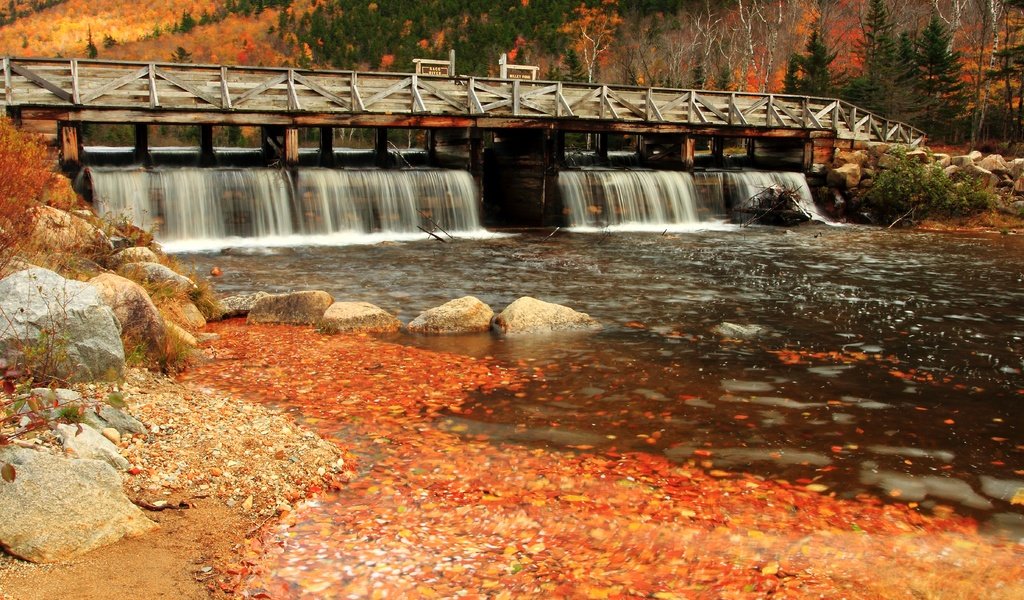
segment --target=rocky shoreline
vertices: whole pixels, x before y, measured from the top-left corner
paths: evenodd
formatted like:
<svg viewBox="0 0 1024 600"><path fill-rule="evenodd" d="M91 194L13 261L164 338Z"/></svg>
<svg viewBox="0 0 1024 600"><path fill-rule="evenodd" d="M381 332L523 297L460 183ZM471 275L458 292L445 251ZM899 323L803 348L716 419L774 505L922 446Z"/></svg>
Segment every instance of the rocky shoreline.
<svg viewBox="0 0 1024 600"><path fill-rule="evenodd" d="M110 393L123 394L129 412L145 425L145 433L125 435L116 447L130 465L124 473L123 491L133 503L144 508L149 518L171 511L179 512L187 522L190 510L206 500L228 507L243 526L238 533L255 535L261 526L288 515L295 503L343 484L351 475L343 450L288 417L263 405L186 386L167 377L140 369L129 369L122 384L91 384L78 387L85 398L99 398ZM54 569L70 569L79 559L65 560L56 565L35 565L0 553L0 598L22 598L7 588L31 589L35 578L53 578ZM193 577L228 586L232 583L231 564L197 566ZM49 430L23 442L41 454L64 455L59 438ZM117 573L109 576L124 579L132 574L116 564Z"/></svg>

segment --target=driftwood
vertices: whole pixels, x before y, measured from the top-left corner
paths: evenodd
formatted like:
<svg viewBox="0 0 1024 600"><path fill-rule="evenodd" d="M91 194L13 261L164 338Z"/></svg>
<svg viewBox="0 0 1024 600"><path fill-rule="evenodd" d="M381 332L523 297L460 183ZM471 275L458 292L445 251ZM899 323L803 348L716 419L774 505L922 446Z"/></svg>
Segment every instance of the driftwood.
<svg viewBox="0 0 1024 600"><path fill-rule="evenodd" d="M416 227L430 236L443 243L447 243L447 241L439 236L435 233L426 229L421 226Z"/></svg>
<svg viewBox="0 0 1024 600"><path fill-rule="evenodd" d="M192 508L192 504L187 501L180 501L175 504L173 503L155 504L139 499L137 500L132 500L133 504L145 510L156 512L167 510L182 510Z"/></svg>

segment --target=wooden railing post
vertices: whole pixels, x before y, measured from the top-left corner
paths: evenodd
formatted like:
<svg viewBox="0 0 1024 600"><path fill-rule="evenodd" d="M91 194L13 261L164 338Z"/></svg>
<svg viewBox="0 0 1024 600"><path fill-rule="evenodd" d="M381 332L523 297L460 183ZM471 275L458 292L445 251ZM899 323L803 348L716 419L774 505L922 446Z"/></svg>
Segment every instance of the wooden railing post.
<svg viewBox="0 0 1024 600"><path fill-rule="evenodd" d="M69 122L63 121L58 123L58 133L60 149L59 157L62 168L66 170L77 170L81 165L82 140L81 139L81 124L77 122Z"/></svg>

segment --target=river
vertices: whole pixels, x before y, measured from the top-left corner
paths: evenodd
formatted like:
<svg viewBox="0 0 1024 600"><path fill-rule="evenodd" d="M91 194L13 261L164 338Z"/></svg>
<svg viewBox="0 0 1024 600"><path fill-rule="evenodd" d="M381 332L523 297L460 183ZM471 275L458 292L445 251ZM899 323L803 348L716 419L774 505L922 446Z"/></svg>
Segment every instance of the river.
<svg viewBox="0 0 1024 600"><path fill-rule="evenodd" d="M522 391L481 396L476 402L488 408L446 417L440 426L472 435L554 447L590 446L658 452L676 461L700 460L704 467L738 470L790 481L822 481L845 498L869 495L931 509L944 505L977 517L989 528L1024 536L1024 510L1009 501L1024 484L1024 237L1007 235L934 233L813 225L790 229L754 227L672 233L505 232L481 239L425 240L331 247L243 248L177 255L201 272L222 268L215 285L222 294L323 288L338 300L369 301L395 313L406 323L423 310L464 295L475 295L498 311L520 296L532 296L587 312L605 325L602 333L581 335L422 337L399 333L393 342L493 359L529 372L544 372ZM658 414L657 435L652 437L651 414Z"/></svg>

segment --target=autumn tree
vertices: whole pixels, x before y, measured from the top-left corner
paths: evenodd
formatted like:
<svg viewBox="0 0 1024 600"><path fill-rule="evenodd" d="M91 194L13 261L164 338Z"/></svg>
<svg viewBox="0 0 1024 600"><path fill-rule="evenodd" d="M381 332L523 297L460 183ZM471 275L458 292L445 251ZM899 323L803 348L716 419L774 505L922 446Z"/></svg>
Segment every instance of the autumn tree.
<svg viewBox="0 0 1024 600"><path fill-rule="evenodd" d="M898 119L905 117L912 99L907 92L912 86L913 65L912 52L907 57L906 42L901 45L900 37L897 33L885 0L870 0L868 12L863 25L863 38L856 48L862 60L862 71L850 81L842 93L845 98L863 107L880 113L889 118Z"/></svg>
<svg viewBox="0 0 1024 600"><path fill-rule="evenodd" d="M615 33L622 20L617 11L617 0L603 0L599 6L591 7L582 4L572 11L575 17L563 25L559 30L571 38L572 49L577 53L586 71L587 82L593 82L601 59L609 49L614 40Z"/></svg>

